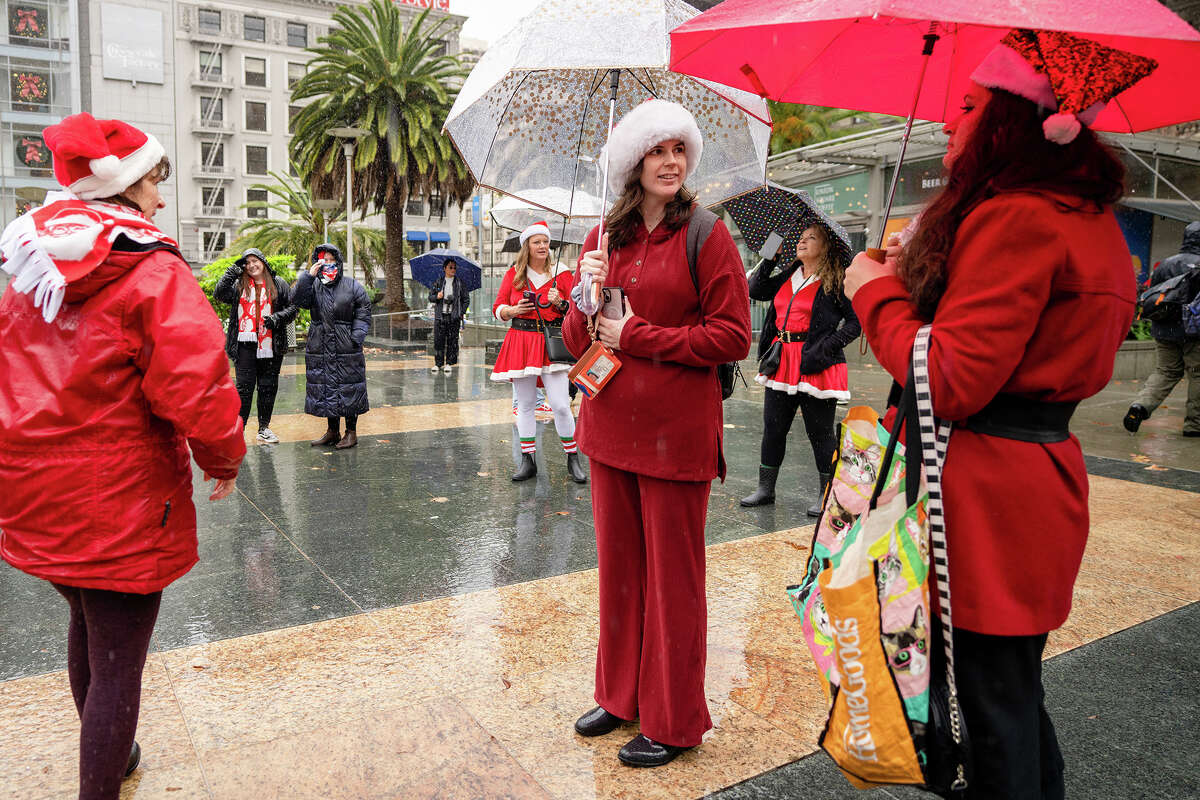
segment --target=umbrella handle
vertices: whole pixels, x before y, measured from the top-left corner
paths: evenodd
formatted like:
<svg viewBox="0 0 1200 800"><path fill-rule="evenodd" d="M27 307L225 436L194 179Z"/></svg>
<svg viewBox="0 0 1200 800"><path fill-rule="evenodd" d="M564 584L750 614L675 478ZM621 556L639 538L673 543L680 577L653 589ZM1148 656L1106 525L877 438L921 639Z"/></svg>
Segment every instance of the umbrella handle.
<svg viewBox="0 0 1200 800"><path fill-rule="evenodd" d="M615 106L618 91L620 70L612 68L609 72L610 82L609 116L602 168L602 189L600 209L600 220L597 235L597 247L599 247L605 232L605 210L607 205L609 161L608 141L614 126ZM600 284L597 280L592 283L592 300L594 304L599 304Z"/></svg>

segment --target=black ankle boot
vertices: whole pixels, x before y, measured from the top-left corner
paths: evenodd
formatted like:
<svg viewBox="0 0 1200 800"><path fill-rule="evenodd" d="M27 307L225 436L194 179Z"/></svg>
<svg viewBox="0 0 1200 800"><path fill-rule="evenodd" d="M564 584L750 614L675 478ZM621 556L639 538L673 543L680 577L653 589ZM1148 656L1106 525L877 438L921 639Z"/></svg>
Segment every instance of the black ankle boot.
<svg viewBox="0 0 1200 800"><path fill-rule="evenodd" d="M135 740L133 744L124 774L124 778L130 777L140 764L141 752L140 744Z"/></svg>
<svg viewBox="0 0 1200 800"><path fill-rule="evenodd" d="M1139 429L1141 422L1149 418L1150 414L1143 405L1133 403L1129 408L1122 421L1123 425L1128 432L1132 433L1136 433Z"/></svg>
<svg viewBox="0 0 1200 800"><path fill-rule="evenodd" d="M752 507L771 504L775 503L775 490L776 482L779 471L778 467L773 468L759 465L759 480L757 489L750 495L739 500L742 507Z"/></svg>
<svg viewBox="0 0 1200 800"><path fill-rule="evenodd" d="M512 481L519 482L527 480L534 477L537 472L536 462L534 454L526 453L521 454L521 461L516 472L512 476Z"/></svg>
<svg viewBox="0 0 1200 800"><path fill-rule="evenodd" d="M574 725L574 730L582 736L591 737L604 735L611 732L621 725L626 721L610 713L600 706L596 707L582 715L577 719Z"/></svg>
<svg viewBox="0 0 1200 800"><path fill-rule="evenodd" d="M580 463L578 453L567 453L567 472L572 481L582 484L587 482L587 476Z"/></svg>
<svg viewBox="0 0 1200 800"><path fill-rule="evenodd" d="M656 742L643 735L639 734L619 750L618 759L627 766L651 768L665 765L681 753L691 748L681 747Z"/></svg>
<svg viewBox="0 0 1200 800"><path fill-rule="evenodd" d="M818 498L814 504L807 509L806 514L810 517L819 517L823 507L825 494L831 480L831 473L819 473L820 485Z"/></svg>

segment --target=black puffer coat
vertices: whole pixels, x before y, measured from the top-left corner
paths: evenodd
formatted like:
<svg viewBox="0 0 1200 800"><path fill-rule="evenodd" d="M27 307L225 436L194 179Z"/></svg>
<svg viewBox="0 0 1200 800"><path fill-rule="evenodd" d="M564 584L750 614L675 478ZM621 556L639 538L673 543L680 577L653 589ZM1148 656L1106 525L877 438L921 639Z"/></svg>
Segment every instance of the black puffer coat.
<svg viewBox="0 0 1200 800"><path fill-rule="evenodd" d="M337 257L338 276L327 286L307 270L299 275L292 298L298 307L310 309L312 320L308 331L305 357L307 383L305 409L306 413L325 418L362 414L369 410L363 343L369 331L371 307L366 291L362 285L342 272L343 266L340 252L331 245L322 245L313 253L314 259L323 251L332 252Z"/></svg>
<svg viewBox="0 0 1200 800"><path fill-rule="evenodd" d="M1152 286L1183 274L1189 270L1200 268L1200 222L1192 222L1186 226L1179 253L1163 260L1153 272L1147 285ZM1184 332L1182 319L1178 317L1174 320L1167 322L1151 322L1151 336L1156 340L1179 343L1183 342L1188 338Z"/></svg>
<svg viewBox="0 0 1200 800"><path fill-rule="evenodd" d="M264 262L276 288L276 298L272 305L273 313L263 321L273 332L272 341L273 359L278 370L284 356L288 352L286 328L297 316L299 308L293 304L291 287L272 270L266 257L258 249L250 249L229 268L214 287L213 296L217 301L229 304L231 308L226 333L225 351L229 358L236 361L238 346L238 308L239 280L244 271L246 256L254 255Z"/></svg>
<svg viewBox="0 0 1200 800"><path fill-rule="evenodd" d="M801 373L811 375L822 371L835 364L845 363L844 348L861 334L861 326L848 298L842 293L835 297L826 294L822 286L818 286L813 302L808 333L801 352ZM760 358L767 350L778 333L774 300L781 287L790 279L800 265L798 259L776 276L770 275L776 262L764 260L748 280L750 298L770 303L760 336L758 354Z"/></svg>

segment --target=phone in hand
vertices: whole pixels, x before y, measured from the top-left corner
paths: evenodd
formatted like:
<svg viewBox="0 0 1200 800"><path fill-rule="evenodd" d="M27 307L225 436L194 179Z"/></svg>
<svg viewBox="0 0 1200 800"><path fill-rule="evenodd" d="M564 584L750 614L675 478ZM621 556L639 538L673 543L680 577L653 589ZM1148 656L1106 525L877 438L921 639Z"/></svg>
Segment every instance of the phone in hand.
<svg viewBox="0 0 1200 800"><path fill-rule="evenodd" d="M605 317L611 319L620 319L624 316L625 310L623 294L623 290L618 287L606 287L602 289L602 297L601 314Z"/></svg>
<svg viewBox="0 0 1200 800"><path fill-rule="evenodd" d="M525 290L522 294L523 299L528 302L536 304L536 297L535 293L531 290Z"/></svg>
<svg viewBox="0 0 1200 800"><path fill-rule="evenodd" d="M783 237L780 233L773 231L769 235L758 254L764 259L770 260L775 258L783 241Z"/></svg>

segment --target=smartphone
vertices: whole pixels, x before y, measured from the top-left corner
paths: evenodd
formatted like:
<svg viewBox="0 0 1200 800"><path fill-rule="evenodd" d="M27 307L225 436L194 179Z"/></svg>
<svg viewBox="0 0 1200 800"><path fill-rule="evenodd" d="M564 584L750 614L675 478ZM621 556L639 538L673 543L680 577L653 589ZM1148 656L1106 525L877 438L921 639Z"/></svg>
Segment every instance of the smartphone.
<svg viewBox="0 0 1200 800"><path fill-rule="evenodd" d="M522 292L523 299L531 303L536 303L536 296L534 292L530 290L526 290Z"/></svg>
<svg viewBox="0 0 1200 800"><path fill-rule="evenodd" d="M776 256L780 247L783 242L783 237L780 233L772 231L758 253L764 259L770 260Z"/></svg>
<svg viewBox="0 0 1200 800"><path fill-rule="evenodd" d="M625 312L623 293L621 288L613 287L611 288L607 287L602 289L602 300L601 313L604 317L612 319L619 319L623 317Z"/></svg>

